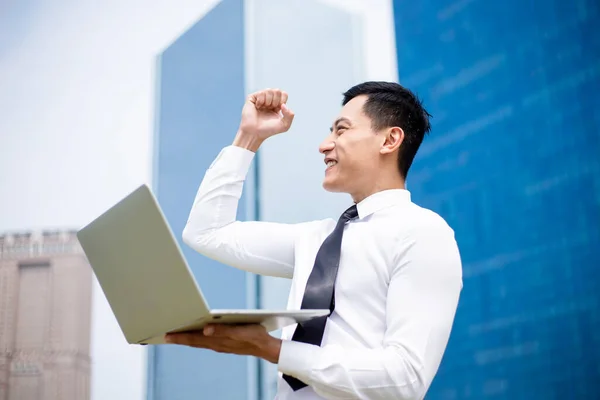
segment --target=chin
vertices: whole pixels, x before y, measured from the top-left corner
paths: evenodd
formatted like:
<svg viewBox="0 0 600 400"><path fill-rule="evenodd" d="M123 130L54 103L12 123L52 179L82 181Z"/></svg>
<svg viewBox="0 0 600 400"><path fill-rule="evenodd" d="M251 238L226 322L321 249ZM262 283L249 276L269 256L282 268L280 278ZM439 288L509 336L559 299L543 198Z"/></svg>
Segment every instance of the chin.
<svg viewBox="0 0 600 400"><path fill-rule="evenodd" d="M340 192L344 192L343 188L342 187L339 183L334 180L328 179L327 178L323 180L322 186L326 191L331 192L339 193Z"/></svg>

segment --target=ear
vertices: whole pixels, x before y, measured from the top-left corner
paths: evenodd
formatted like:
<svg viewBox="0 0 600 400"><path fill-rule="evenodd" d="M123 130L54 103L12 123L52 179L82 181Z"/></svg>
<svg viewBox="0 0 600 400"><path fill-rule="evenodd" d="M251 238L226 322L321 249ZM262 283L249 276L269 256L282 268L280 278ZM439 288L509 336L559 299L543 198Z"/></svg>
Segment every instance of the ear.
<svg viewBox="0 0 600 400"><path fill-rule="evenodd" d="M404 139L404 132L401 128L397 127L393 127L382 133L385 139L380 149L380 154L389 154L395 152L399 148L402 143Z"/></svg>

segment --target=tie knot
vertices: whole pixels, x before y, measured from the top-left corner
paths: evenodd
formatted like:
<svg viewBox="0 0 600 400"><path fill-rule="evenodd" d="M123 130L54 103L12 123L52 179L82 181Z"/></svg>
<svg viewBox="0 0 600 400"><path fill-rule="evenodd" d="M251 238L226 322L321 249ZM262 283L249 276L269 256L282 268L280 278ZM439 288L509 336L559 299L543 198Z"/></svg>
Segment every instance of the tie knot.
<svg viewBox="0 0 600 400"><path fill-rule="evenodd" d="M357 217L358 217L358 212L357 207L358 206L354 205L349 208L343 213L341 218L347 221L351 220Z"/></svg>

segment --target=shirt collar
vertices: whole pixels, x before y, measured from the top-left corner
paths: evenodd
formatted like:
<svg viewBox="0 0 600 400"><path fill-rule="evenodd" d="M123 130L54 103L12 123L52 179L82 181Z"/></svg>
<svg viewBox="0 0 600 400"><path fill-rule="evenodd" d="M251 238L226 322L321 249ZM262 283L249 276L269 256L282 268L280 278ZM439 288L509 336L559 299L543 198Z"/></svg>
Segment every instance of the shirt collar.
<svg viewBox="0 0 600 400"><path fill-rule="evenodd" d="M390 189L375 193L364 199L360 202L356 204L359 218L362 219L372 214L385 208L404 203L410 202L411 199L409 190L403 189Z"/></svg>

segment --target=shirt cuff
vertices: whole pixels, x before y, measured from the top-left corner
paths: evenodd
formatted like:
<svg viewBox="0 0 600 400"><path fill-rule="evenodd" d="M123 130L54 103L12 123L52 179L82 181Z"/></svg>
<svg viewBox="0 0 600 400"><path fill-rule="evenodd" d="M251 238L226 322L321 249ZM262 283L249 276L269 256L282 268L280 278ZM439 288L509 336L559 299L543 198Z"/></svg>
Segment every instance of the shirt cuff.
<svg viewBox="0 0 600 400"><path fill-rule="evenodd" d="M310 380L312 370L318 357L319 347L309 344L287 340L283 340L281 346L278 364L278 371L284 374L292 376L306 383Z"/></svg>
<svg viewBox="0 0 600 400"><path fill-rule="evenodd" d="M211 164L209 168L210 169L219 164L221 168L225 168L228 170L237 172L244 176L246 175L253 160L255 155L255 153L249 150L236 146L230 145L223 148Z"/></svg>

